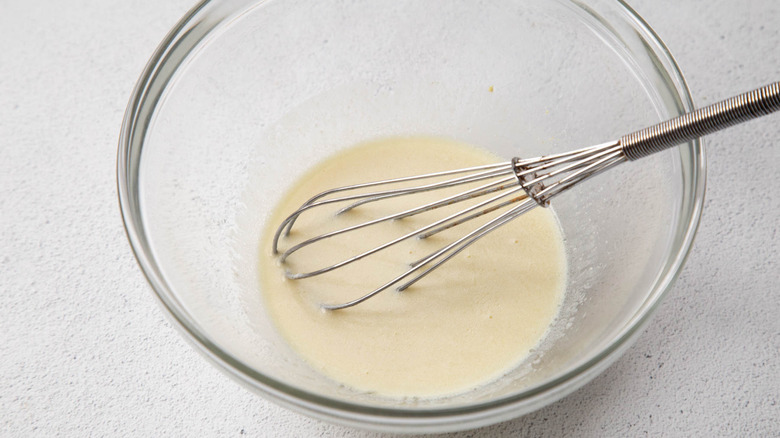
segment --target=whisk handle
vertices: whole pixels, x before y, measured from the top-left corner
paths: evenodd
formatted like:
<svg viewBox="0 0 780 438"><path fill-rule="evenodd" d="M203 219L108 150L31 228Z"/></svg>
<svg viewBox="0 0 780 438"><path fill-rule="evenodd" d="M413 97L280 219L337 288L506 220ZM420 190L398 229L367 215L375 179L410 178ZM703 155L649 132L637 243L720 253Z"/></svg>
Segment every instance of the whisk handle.
<svg viewBox="0 0 780 438"><path fill-rule="evenodd" d="M683 115L621 137L619 141L627 158L633 160L644 157L692 139L780 110L780 82L775 82L766 86L741 94Z"/></svg>

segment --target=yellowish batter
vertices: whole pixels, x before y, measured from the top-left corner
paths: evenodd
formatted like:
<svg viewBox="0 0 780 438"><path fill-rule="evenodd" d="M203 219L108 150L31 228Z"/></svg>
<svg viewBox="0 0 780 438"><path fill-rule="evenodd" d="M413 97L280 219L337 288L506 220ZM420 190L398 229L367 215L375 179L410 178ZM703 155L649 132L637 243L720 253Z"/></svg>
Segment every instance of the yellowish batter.
<svg viewBox="0 0 780 438"><path fill-rule="evenodd" d="M310 365L332 379L353 388L393 397L409 396L434 397L465 391L492 381L515 367L543 337L558 311L565 285L566 264L561 232L551 210L538 208L492 232L403 293L390 289L354 308L323 312L318 303L340 303L359 297L403 272L409 263L430 253L479 225L465 224L421 241L414 239L335 271L303 280L286 280L282 270L304 271L322 267L399 236L454 211L443 209L322 241L290 257L289 262L280 267L271 253L272 236L278 224L312 195L336 186L497 162L497 158L484 151L440 138L388 138L359 145L320 163L295 184L276 209L264 231L260 269L265 302L271 316L284 338ZM411 198L403 197L365 205L336 217L333 209L318 210L315 214L301 216L289 238L281 238L282 250L306 237L411 207L447 195L439 191Z"/></svg>

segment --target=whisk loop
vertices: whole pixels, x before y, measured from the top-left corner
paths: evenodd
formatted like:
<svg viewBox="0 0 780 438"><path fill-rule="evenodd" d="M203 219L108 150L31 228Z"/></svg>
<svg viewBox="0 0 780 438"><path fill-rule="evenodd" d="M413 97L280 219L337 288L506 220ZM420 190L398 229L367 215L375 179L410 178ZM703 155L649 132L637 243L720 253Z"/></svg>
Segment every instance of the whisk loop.
<svg viewBox="0 0 780 438"><path fill-rule="evenodd" d="M406 271L361 297L345 303L322 304L323 309L336 310L354 306L396 285L399 291L405 290L490 232L538 206L548 207L552 198L576 185L625 161L637 159L668 148L677 144L780 109L780 81L622 137L617 140L564 153L528 159L515 158L508 162L352 185L328 190L310 198L280 224L273 238L273 252L280 255L279 244L280 238L289 234L299 216L326 205L345 204L336 214L341 214L368 204L402 196L478 183L479 185L422 205L309 238L286 249L278 258L282 264L299 251L326 239L388 221L398 220L469 200L479 199L476 203L389 241L330 265L308 272L284 272L288 278L296 280L321 275L357 261L411 238L425 239L446 230L494 212L496 216L459 238L428 255L411 263ZM410 182L417 185L392 189L386 187ZM366 194L353 192L370 189Z"/></svg>

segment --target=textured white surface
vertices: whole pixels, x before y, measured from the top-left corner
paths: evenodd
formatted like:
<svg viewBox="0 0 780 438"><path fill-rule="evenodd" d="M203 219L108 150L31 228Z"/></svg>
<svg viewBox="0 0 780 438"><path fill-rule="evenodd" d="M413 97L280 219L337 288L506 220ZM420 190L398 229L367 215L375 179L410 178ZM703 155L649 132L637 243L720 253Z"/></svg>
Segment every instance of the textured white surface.
<svg viewBox="0 0 780 438"><path fill-rule="evenodd" d="M53 435L206 436L381 436L314 421L279 408L247 392L203 360L166 321L133 258L125 238L117 208L114 169L116 142L125 104L145 62L165 33L190 6L190 1L3 1L0 16L0 253L0 436ZM777 436L780 432L780 314L778 221L780 198L774 189L780 163L780 118L774 116L709 137L707 144L709 169L706 208L694 249L678 281L637 343L599 378L563 400L522 419L451 436L642 436ZM773 0L692 2L636 0L634 6L656 30L678 60L698 105L780 79L780 4Z"/></svg>

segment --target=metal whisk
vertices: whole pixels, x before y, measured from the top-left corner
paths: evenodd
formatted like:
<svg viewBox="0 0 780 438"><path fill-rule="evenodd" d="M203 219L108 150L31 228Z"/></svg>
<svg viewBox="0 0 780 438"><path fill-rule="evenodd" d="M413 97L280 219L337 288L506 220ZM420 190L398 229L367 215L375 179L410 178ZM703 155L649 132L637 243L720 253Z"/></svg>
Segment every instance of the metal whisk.
<svg viewBox="0 0 780 438"><path fill-rule="evenodd" d="M289 279L302 279L326 273L367 257L409 238L426 238L480 216L510 206L507 210L460 238L410 265L409 269L361 297L345 303L321 304L324 309L335 310L354 306L395 285L399 291L404 290L449 260L486 234L537 206L547 207L553 197L587 179L628 160L635 160L709 133L780 110L780 81L751 91L624 136L617 140L565 153L528 159L514 158L509 162L359 184L331 189L314 196L284 220L278 228L273 239L273 254L279 254L279 238L288 235L297 218L302 214L328 204L347 203L338 213L342 213L362 205L390 198L474 183L481 181L480 185L420 206L310 238L285 250L279 257L281 263L300 250L321 240L386 221L400 219L466 200L486 196L486 199L395 239L321 269L301 273L285 272ZM417 186L391 189L383 186L420 181ZM345 192L370 189L369 193L351 194ZM426 179L436 181L424 183Z"/></svg>

